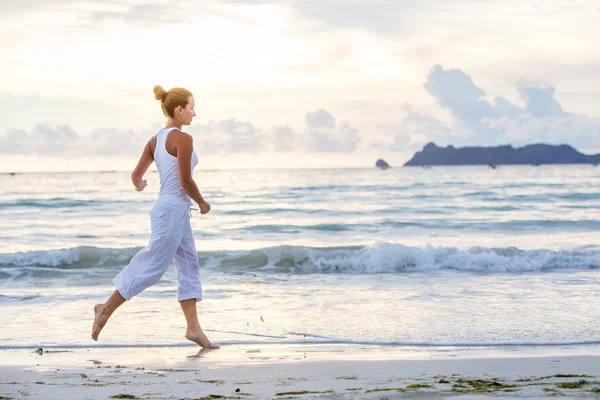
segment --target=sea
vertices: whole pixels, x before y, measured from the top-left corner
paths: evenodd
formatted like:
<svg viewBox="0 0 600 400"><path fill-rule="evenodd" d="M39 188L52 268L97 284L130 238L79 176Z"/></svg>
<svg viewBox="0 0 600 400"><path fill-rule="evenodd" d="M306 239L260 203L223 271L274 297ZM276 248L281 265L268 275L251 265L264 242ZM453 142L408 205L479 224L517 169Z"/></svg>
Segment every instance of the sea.
<svg viewBox="0 0 600 400"><path fill-rule="evenodd" d="M325 343L388 346L573 346L600 343L600 168L590 165L533 166L404 167L384 169L196 170L194 179L213 210L206 216L192 210L192 222L205 296L198 306L201 324L212 341L223 345ZM126 172L22 173L0 175L0 348L119 346L184 346L185 320L176 299L176 272L171 265L160 282L117 309L96 343L90 338L94 305L106 300L113 290L112 279L148 241L150 232L149 212L159 193L158 173L147 172L148 188L136 193Z"/></svg>

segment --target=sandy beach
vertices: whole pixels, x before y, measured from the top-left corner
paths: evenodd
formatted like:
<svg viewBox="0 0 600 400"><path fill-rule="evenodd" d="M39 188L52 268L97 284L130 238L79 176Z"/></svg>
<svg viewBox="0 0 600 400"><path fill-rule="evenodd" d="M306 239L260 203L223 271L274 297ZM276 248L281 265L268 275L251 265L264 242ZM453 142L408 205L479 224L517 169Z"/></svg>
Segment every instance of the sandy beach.
<svg viewBox="0 0 600 400"><path fill-rule="evenodd" d="M300 398L346 399L439 398L449 397L467 399L491 396L504 398L597 397L600 390L600 346L556 346L491 348L395 347L336 345L229 345L213 351L199 351L191 346L138 348L138 347L18 349L0 351L0 399L102 399L115 398L148 399L203 399L222 398L233 399Z"/></svg>

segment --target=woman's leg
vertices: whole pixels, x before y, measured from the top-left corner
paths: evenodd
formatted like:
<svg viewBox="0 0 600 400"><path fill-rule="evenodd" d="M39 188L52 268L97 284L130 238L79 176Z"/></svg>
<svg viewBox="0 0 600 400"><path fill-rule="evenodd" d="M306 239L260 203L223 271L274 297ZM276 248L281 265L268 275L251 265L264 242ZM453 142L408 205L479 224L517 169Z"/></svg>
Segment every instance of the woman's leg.
<svg viewBox="0 0 600 400"><path fill-rule="evenodd" d="M197 300L195 298L179 301L187 323L187 328L185 338L196 343L203 348L218 348L219 346L211 343L211 342L204 333L200 326L197 314L197 310L196 306Z"/></svg>
<svg viewBox="0 0 600 400"><path fill-rule="evenodd" d="M185 337L190 340L205 348L215 348L219 346L213 345L204 333L200 326L197 313L197 301L202 300L202 289L199 277L199 267L197 253L188 215L184 222L184 230L182 239L174 257L174 262L177 269L178 289L178 299L186 319L187 327Z"/></svg>
<svg viewBox="0 0 600 400"><path fill-rule="evenodd" d="M92 340L97 341L100 333L106 323L112 314L119 306L123 304L126 300L116 289L106 303L101 304L97 304L94 308L95 317L92 330Z"/></svg>
<svg viewBox="0 0 600 400"><path fill-rule="evenodd" d="M116 288L106 303L98 304L94 307L95 318L92 330L92 339L97 341L100 332L112 314L118 307L144 290L158 282L170 264L177 247L177 244L167 239L153 235L150 241L150 245L136 254L129 264L113 281Z"/></svg>
<svg viewBox="0 0 600 400"><path fill-rule="evenodd" d="M159 281L170 264L179 245L183 234L183 215L185 215L185 208L176 208L155 206L151 212L151 226L152 232L148 246L137 253L130 262L113 281L117 290L115 290L106 303L98 304L94 307L95 318L92 330L92 339L96 341L102 329L114 311L125 302Z"/></svg>

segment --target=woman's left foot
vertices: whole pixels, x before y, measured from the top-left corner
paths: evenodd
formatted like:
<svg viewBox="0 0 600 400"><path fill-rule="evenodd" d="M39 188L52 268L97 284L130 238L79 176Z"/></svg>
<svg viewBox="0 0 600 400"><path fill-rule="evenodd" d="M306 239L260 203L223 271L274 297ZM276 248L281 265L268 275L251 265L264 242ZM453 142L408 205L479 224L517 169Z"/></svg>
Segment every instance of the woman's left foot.
<svg viewBox="0 0 600 400"><path fill-rule="evenodd" d="M98 340L98 337L102 329L108 320L107 316L102 314L102 311L105 305L101 304L97 304L94 308L95 317L92 329L92 333L91 335L93 340L96 341Z"/></svg>

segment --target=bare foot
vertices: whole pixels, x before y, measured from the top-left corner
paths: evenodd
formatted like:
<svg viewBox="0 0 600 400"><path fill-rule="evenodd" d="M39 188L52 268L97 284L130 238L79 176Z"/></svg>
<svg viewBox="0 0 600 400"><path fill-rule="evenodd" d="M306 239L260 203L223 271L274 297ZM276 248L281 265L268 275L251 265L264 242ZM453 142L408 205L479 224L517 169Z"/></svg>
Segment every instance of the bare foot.
<svg viewBox="0 0 600 400"><path fill-rule="evenodd" d="M94 341L97 341L100 333L104 326L108 320L107 316L102 314L104 304L97 304L94 308L95 317L93 325L92 332L91 336Z"/></svg>
<svg viewBox="0 0 600 400"><path fill-rule="evenodd" d="M185 338L193 342L206 349L215 349L221 347L211 343L207 337L202 330L198 331L190 331L188 330L185 335Z"/></svg>

